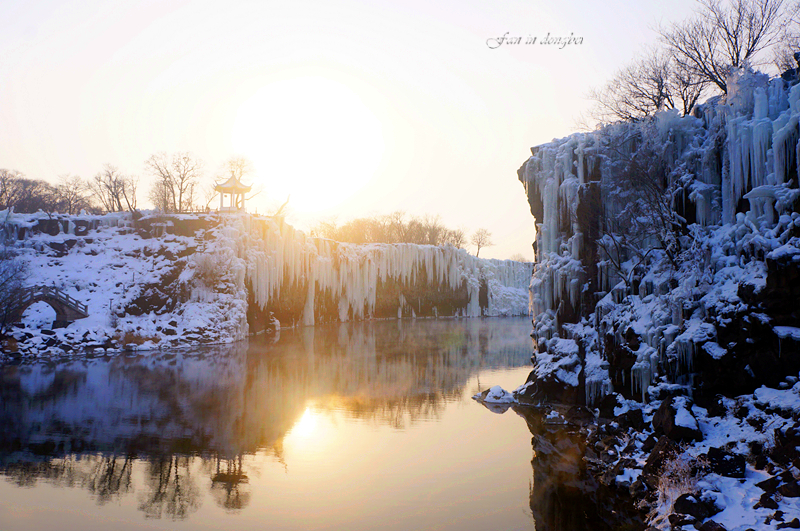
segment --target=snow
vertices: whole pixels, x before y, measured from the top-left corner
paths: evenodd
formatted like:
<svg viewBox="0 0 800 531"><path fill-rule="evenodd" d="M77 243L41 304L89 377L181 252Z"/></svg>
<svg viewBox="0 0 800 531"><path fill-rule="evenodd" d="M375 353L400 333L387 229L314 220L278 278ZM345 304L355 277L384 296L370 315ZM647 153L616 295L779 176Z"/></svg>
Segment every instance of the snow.
<svg viewBox="0 0 800 531"><path fill-rule="evenodd" d="M152 227L173 230L183 221L206 224L187 237L156 230L156 236L135 229L130 213L117 213L100 216L57 216L57 235L31 231L40 223L53 223L46 213L23 215L5 211L5 231L30 272L26 286L54 286L87 306L89 316L54 331L59 344L93 346L113 351L125 346L139 350L202 342L233 342L247 336L248 291L251 287L256 304L265 309L299 295L296 287L303 286L299 319L286 325L313 325L322 311L321 305L332 299L341 321L373 318L382 283L395 282L404 289L413 287L466 296L466 303L456 311L458 317L528 315L531 264L512 261L479 259L458 248L408 244L356 245L309 237L280 220L244 214L217 216L178 215L164 221L151 217ZM33 335L29 342L35 354L47 351L39 329L49 326L41 315L51 310L44 302L30 307L16 336ZM417 310L400 293L395 314L415 316ZM88 234L74 235L77 220L90 224ZM488 306L481 309L481 285L485 285ZM132 304L156 309L131 314ZM152 307L154 292L164 301ZM53 352L64 354L57 346Z"/></svg>
<svg viewBox="0 0 800 531"><path fill-rule="evenodd" d="M684 397L677 397L673 403L676 408L675 421L675 425L692 429L699 429L697 421L687 407L687 403Z"/></svg>
<svg viewBox="0 0 800 531"><path fill-rule="evenodd" d="M753 393L757 404L763 405L775 410L781 410L790 412L795 411L800 407L800 383L795 383L790 390L778 390L769 388L762 386Z"/></svg>
<svg viewBox="0 0 800 531"><path fill-rule="evenodd" d="M642 469L632 468L624 468L622 474L615 477L615 483L620 487L628 487L638 479L642 472Z"/></svg>
<svg viewBox="0 0 800 531"><path fill-rule="evenodd" d="M727 354L727 350L714 342L708 342L703 345L703 350L710 355L713 359L718 360L723 358Z"/></svg>
<svg viewBox="0 0 800 531"><path fill-rule="evenodd" d="M511 393L498 386L492 386L486 395L478 394L473 397L474 399L483 401L488 403L507 404L517 403L516 401Z"/></svg>
<svg viewBox="0 0 800 531"><path fill-rule="evenodd" d="M582 370L578 354L579 348L576 342L571 339L553 338L548 341L546 352L540 352L535 355L536 358L535 371L539 379L543 379L549 375L553 376L568 386L575 387L579 386L579 376Z"/></svg>
<svg viewBox="0 0 800 531"><path fill-rule="evenodd" d="M633 366L623 374L624 384L645 400L648 387L660 377L673 379L694 373L696 355L701 352L718 361L736 349L718 339L718 332L748 312L767 327L774 319L751 305L752 298L762 297L767 287L768 261L800 261L800 215L794 206L800 198L797 172L789 173L800 152L800 88L749 70L734 71L727 98L712 98L697 108L699 119L672 111L657 114L652 121L610 124L594 132L574 134L531 149L531 155L518 172L536 218L536 263L530 286L531 309L534 316L534 335L539 343L556 338L586 339L583 367L586 371L586 397L590 404L612 389L608 377L608 348L636 356ZM661 241L650 233L654 224L644 210L628 210L643 196L620 172L624 160L649 148L666 162L668 184L663 194L673 199L667 206L671 220L682 227L673 242ZM571 383L578 370L562 371L544 355L540 377L550 371ZM625 245L625 233L616 228L630 218L631 238L640 238L641 253ZM800 333L794 326L779 326L774 329L781 341L798 341ZM574 335L567 328L584 321L582 332ZM672 255L665 254L665 246L673 245Z"/></svg>
<svg viewBox="0 0 800 531"><path fill-rule="evenodd" d="M23 313L22 322L27 328L51 329L54 321L56 320L56 312L50 305L42 301L31 304Z"/></svg>
<svg viewBox="0 0 800 531"><path fill-rule="evenodd" d="M800 328L796 327L784 326L775 326L774 330L777 336L782 339L790 338L796 341L800 341Z"/></svg>
<svg viewBox="0 0 800 531"><path fill-rule="evenodd" d="M648 423L664 396L690 394L702 376L695 373L700 365L707 374L731 359L754 356L739 369L754 379L760 350L750 351L757 341L766 356L795 354L800 330L789 293L800 258L800 166L800 85L745 69L732 71L727 96L715 97L696 107L694 116L681 116L676 111L659 113L652 119L617 123L536 146L518 173L536 220L536 263L530 286L534 339L539 347L533 384L548 377L575 385L583 369L589 406L609 391L627 392L645 404L626 401L614 414L640 406ZM762 447L767 451L775 445L775 434L795 424L800 404L798 376L791 373L775 390L763 387L751 395L722 399L729 413L719 418L677 396L676 424L701 431L703 440L683 449L684 460L706 454L711 446L749 458L744 481L709 474L700 482L703 497L713 497L724 511L713 518L729 529L775 529L764 522L774 511L752 508L763 492L754 485L767 475L754 470L751 448ZM650 523L666 530L672 506L663 499ZM799 499L778 500L787 521L800 513ZM643 186L649 168L657 169L655 199L649 200ZM616 480L627 486L636 473L625 469ZM647 455L633 453L640 466Z"/></svg>

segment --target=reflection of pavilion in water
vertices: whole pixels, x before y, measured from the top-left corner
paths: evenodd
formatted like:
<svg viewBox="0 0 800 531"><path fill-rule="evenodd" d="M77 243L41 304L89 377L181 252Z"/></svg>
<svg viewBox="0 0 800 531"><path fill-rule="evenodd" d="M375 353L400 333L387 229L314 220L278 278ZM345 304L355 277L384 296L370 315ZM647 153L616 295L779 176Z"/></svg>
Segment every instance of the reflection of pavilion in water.
<svg viewBox="0 0 800 531"><path fill-rule="evenodd" d="M98 504L131 491L132 477L145 476L145 485L137 487L140 509L149 517L184 518L196 509L199 498L198 477L211 477L212 496L221 507L233 511L248 505L250 496L242 455L264 450L281 460L283 440L307 408L346 410L348 415L401 427L416 420L435 417L447 399L460 396L467 381L481 368L529 364L529 324L519 320L471 320L392 321L308 327L286 333L274 344L240 343L229 347L86 362L0 367L2 406L0 410L0 472L21 484L42 480L85 488L97 494ZM139 466L144 474L130 474Z"/></svg>

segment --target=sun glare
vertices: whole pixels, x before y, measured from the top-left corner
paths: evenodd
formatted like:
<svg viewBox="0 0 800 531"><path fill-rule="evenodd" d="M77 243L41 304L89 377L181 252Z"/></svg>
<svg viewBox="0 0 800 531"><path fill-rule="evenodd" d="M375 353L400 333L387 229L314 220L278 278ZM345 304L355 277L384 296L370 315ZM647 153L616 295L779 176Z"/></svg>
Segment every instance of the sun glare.
<svg viewBox="0 0 800 531"><path fill-rule="evenodd" d="M293 438L301 439L305 439L311 436L316 430L318 421L317 416L308 408L307 408L300 419L293 426L289 435Z"/></svg>
<svg viewBox="0 0 800 531"><path fill-rule="evenodd" d="M232 143L235 150L253 161L259 182L263 185L265 195L282 201L291 193L291 207L300 213L315 212L339 205L366 185L374 176L383 156L384 142L381 123L353 90L340 83L322 77L298 77L269 84L261 88L240 106L233 126Z"/></svg>

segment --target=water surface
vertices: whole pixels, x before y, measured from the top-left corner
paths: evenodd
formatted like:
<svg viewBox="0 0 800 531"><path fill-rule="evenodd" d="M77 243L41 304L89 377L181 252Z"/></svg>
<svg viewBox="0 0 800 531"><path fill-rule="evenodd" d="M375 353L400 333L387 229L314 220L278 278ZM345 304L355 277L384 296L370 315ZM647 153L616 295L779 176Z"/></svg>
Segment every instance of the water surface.
<svg viewBox="0 0 800 531"><path fill-rule="evenodd" d="M213 348L103 358L28 363L0 366L0 529L262 529L533 529L532 504L531 431L523 418L511 411L496 415L469 397L495 384L511 389L524 382L530 370L530 320L522 318L385 321L312 327L281 332L280 338Z"/></svg>

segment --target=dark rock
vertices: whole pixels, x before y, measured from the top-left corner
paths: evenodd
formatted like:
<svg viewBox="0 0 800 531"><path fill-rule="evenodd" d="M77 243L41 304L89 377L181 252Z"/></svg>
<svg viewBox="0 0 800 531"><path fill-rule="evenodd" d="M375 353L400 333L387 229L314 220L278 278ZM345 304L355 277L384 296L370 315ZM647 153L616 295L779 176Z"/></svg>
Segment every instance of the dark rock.
<svg viewBox="0 0 800 531"><path fill-rule="evenodd" d="M623 473L625 468L634 468L636 464L635 460L624 458L619 460L616 464L608 469L599 479L601 483L607 486L615 486L616 482L616 477Z"/></svg>
<svg viewBox="0 0 800 531"><path fill-rule="evenodd" d="M636 432L641 432L645 430L645 424L643 418L642 409L632 409L614 418L614 421L624 428L633 428Z"/></svg>
<svg viewBox="0 0 800 531"><path fill-rule="evenodd" d="M713 512L709 509L708 504L700 500L699 496L686 493L688 494L683 494L677 498L673 505L673 509L678 513L690 515L699 520L703 520L710 516Z"/></svg>
<svg viewBox="0 0 800 531"><path fill-rule="evenodd" d="M688 524L692 524L696 522L696 518L689 515L683 514L677 514L673 513L668 516L669 523L673 528L677 528Z"/></svg>
<svg viewBox="0 0 800 531"><path fill-rule="evenodd" d="M701 441L703 438L702 434L697 426L697 422L691 410L691 402L688 398L682 397L670 397L663 400L653 418L652 423L654 429L657 434L664 434L675 442L692 441ZM681 416L692 419L694 426L684 426L679 424L678 421Z"/></svg>
<svg viewBox="0 0 800 531"><path fill-rule="evenodd" d="M658 480L663 468L664 462L671 457L678 453L679 449L678 445L666 436L662 436L658 441L647 459L642 471L642 479L650 489L655 490L658 485Z"/></svg>
<svg viewBox="0 0 800 531"><path fill-rule="evenodd" d="M712 520L708 520L702 524L698 529L698 531L726 531L726 529L723 525L716 522Z"/></svg>
<svg viewBox="0 0 800 531"><path fill-rule="evenodd" d="M777 525L777 529L782 529L789 528L800 529L800 521L796 516L794 519L788 522L781 523Z"/></svg>
<svg viewBox="0 0 800 531"><path fill-rule="evenodd" d="M594 416L588 408L584 406L572 406L567 412L565 416L567 421L574 424L583 425L594 420Z"/></svg>
<svg viewBox="0 0 800 531"><path fill-rule="evenodd" d="M755 484L756 486L770 494L774 493L781 482L780 477L775 476Z"/></svg>
<svg viewBox="0 0 800 531"><path fill-rule="evenodd" d="M800 485L797 481L793 481L784 484L780 486L777 490L783 497L790 498L795 498L800 497Z"/></svg>
<svg viewBox="0 0 800 531"><path fill-rule="evenodd" d="M599 411L599 416L603 418L612 418L615 416L614 409L620 405L618 399L618 394L610 394L603 397L597 406Z"/></svg>
<svg viewBox="0 0 800 531"><path fill-rule="evenodd" d="M41 332L40 333L44 335L52 336L56 334L53 330L43 329L39 331Z"/></svg>
<svg viewBox="0 0 800 531"><path fill-rule="evenodd" d="M554 374L548 374L542 379L537 377L536 371L532 371L529 376L526 382L535 382L533 385L529 385L520 393L514 395L518 402L522 404L559 403L564 404L573 404L581 402L580 398L582 390L576 387L563 382L557 378ZM577 365L573 368L578 369Z"/></svg>
<svg viewBox="0 0 800 531"><path fill-rule="evenodd" d="M765 492L760 498L759 502L753 508L757 508L761 507L769 509L774 509L772 510L778 509L778 505L776 501L772 498L770 493Z"/></svg>
<svg viewBox="0 0 800 531"><path fill-rule="evenodd" d="M51 236L55 236L59 234L61 230L61 226L59 220L51 219L39 219L33 230L51 235Z"/></svg>
<svg viewBox="0 0 800 531"><path fill-rule="evenodd" d="M652 434L647 437L643 444L642 450L645 452L651 452L659 440Z"/></svg>
<svg viewBox="0 0 800 531"><path fill-rule="evenodd" d="M70 249L71 249L76 245L77 241L76 239L69 239L62 242L48 242L48 246L50 247L53 252L53 255L57 257L62 257L69 253Z"/></svg>
<svg viewBox="0 0 800 531"><path fill-rule="evenodd" d="M163 331L163 334L169 336L175 336L177 335L177 331L173 329L169 328L165 328Z"/></svg>
<svg viewBox="0 0 800 531"><path fill-rule="evenodd" d="M705 406L707 410L709 416L714 417L725 417L727 413L727 409L724 404L723 397L718 395Z"/></svg>
<svg viewBox="0 0 800 531"><path fill-rule="evenodd" d="M735 478L744 478L745 474L746 462L744 456L739 455L727 452L719 448L711 447L707 454L710 466L712 472L728 477Z"/></svg>
<svg viewBox="0 0 800 531"><path fill-rule="evenodd" d="M88 221L84 220L74 220L74 236L84 236L88 233L89 225Z"/></svg>
<svg viewBox="0 0 800 531"><path fill-rule="evenodd" d="M629 488L629 492L632 499L639 499L643 498L648 491L647 485L640 479L637 479Z"/></svg>

